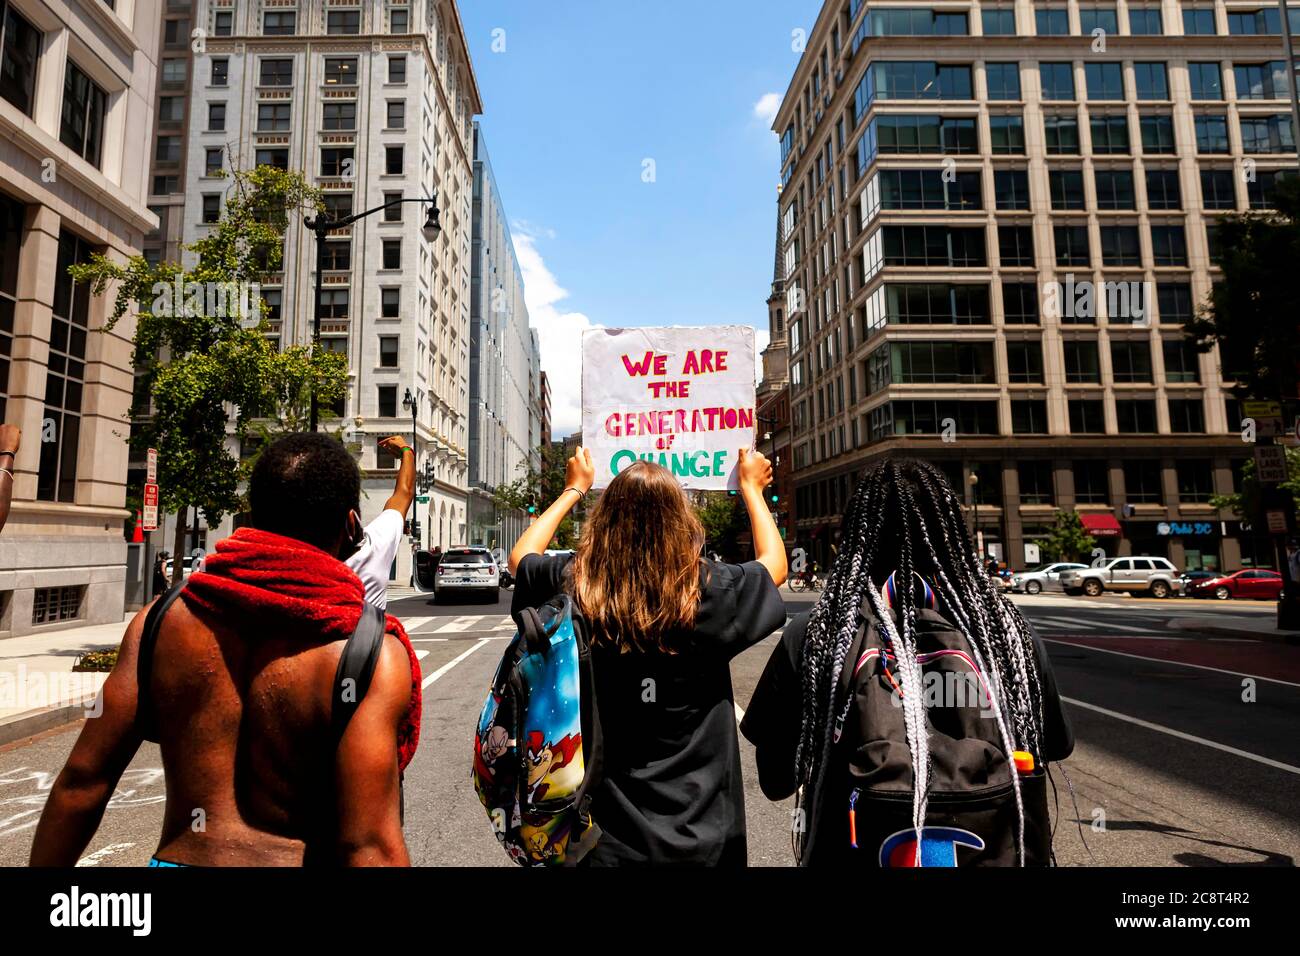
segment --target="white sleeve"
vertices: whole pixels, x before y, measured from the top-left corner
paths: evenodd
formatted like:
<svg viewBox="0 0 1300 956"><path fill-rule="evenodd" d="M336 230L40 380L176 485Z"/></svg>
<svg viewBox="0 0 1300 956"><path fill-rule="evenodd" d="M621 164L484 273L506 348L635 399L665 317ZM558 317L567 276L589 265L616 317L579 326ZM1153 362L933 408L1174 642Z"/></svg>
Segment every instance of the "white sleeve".
<svg viewBox="0 0 1300 956"><path fill-rule="evenodd" d="M389 578L389 572L401 542L405 525L404 515L394 510L386 509L365 528L365 540L362 548L345 562L362 580L369 601L382 608L387 604L385 599Z"/></svg>

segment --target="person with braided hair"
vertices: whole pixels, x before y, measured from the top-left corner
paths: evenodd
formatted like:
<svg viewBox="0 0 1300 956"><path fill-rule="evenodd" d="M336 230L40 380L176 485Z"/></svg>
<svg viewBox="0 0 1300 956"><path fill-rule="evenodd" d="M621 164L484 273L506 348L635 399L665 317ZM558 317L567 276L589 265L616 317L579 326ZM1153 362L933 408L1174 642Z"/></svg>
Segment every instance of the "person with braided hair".
<svg viewBox="0 0 1300 956"><path fill-rule="evenodd" d="M867 862L871 865L1035 864L1050 858L1050 832L1046 832L1045 765L1072 753L1073 738L1044 649L1026 621L986 573L967 529L961 503L941 470L923 461L890 458L875 464L862 479L842 520L839 550L821 598L811 611L792 620L768 662L740 730L755 745L761 788L772 801L797 796L793 830L795 856L802 865ZM1001 855L991 839L958 827L960 814L952 809L952 794L987 795L981 827L995 819L1006 832ZM980 689L980 706L939 709L933 699L934 684L944 680L945 706L958 677L970 679ZM877 822L863 818L880 806L898 808L899 818L880 845L859 845L859 837ZM946 809L927 816L932 794Z"/></svg>

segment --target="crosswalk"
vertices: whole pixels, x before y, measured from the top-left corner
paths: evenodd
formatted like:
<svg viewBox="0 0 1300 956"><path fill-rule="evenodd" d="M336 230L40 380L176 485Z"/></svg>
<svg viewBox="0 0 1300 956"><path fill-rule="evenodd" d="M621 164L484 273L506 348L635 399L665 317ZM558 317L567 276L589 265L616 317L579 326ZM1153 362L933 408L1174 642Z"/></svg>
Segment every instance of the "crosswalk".
<svg viewBox="0 0 1300 956"><path fill-rule="evenodd" d="M470 635L482 635L488 633L498 636L508 636L516 631L517 627L510 615L490 614L475 615L399 617L408 635L415 640L435 641ZM792 618L787 616L786 621L773 633L780 634Z"/></svg>
<svg viewBox="0 0 1300 956"><path fill-rule="evenodd" d="M1068 618L1040 615L1028 616L1028 620L1041 632L1100 635L1137 634L1152 636L1163 634L1167 635L1167 629L1155 624L1144 626L1124 625L1102 620L1081 620L1077 618Z"/></svg>

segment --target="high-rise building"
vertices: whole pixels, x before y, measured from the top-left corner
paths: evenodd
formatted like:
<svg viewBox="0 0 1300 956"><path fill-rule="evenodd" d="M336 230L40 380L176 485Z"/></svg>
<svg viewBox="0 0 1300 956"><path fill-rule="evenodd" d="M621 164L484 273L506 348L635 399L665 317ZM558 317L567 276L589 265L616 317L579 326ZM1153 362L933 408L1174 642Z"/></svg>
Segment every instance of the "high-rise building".
<svg viewBox="0 0 1300 956"><path fill-rule="evenodd" d="M985 548L1017 568L1029 562L1058 510L1077 511L1107 553L1164 555L1187 568L1231 568L1269 562L1272 548L1209 500L1235 488L1251 448L1239 435L1240 412L1221 377L1216 353L1198 354L1182 332L1216 278L1215 222L1222 214L1269 207L1276 180L1298 163L1278 4L1237 2L981 2L940 4L831 0L818 17L773 126L781 141L780 215L790 362L792 434L799 537L824 562L858 475L883 454L922 456L942 466L976 512ZM1300 9L1292 5L1291 33L1300 33Z"/></svg>
<svg viewBox="0 0 1300 956"><path fill-rule="evenodd" d="M74 284L66 269L98 252L119 264L140 253L144 234L157 225L147 206L148 166L140 154L152 131L161 0L111 4L0 0L0 420L20 427L24 436L14 466L14 498L8 523L0 535L0 638L79 624L121 621L127 584L126 489L134 316L128 315L110 332L104 328L113 311L112 296L92 297L87 286Z"/></svg>
<svg viewBox="0 0 1300 956"><path fill-rule="evenodd" d="M418 547L447 547L467 543L473 117L483 110L461 21L454 0L412 0L408 3L346 3L306 0L295 3L235 3L230 0L195 0L193 22L204 40L194 57L185 158L185 242L194 243L220 213L232 162L245 169L261 163L300 170L324 192L327 216L337 219L400 199L437 198L443 232L433 241L423 235L424 204L395 205L330 234L324 248L322 346L348 355L350 392L342 407L322 411L322 428L339 430L361 449L364 520L378 513L391 490L397 463L376 448L383 436L412 432L421 471L429 461L434 480L427 499L412 510L421 527ZM286 234L283 271L262 284L271 334L282 347L313 341L316 236L297 219ZM395 581L410 574L410 554L403 549L393 569Z"/></svg>
<svg viewBox="0 0 1300 956"><path fill-rule="evenodd" d="M530 465L535 387L531 379L539 360L535 353L536 337L530 328L522 273L516 257L506 212L493 172L482 129L475 122L473 142L474 169L470 357L469 517L470 542L493 548L510 548L528 522L526 512L497 507L492 496L496 488L524 477Z"/></svg>
<svg viewBox="0 0 1300 956"><path fill-rule="evenodd" d="M539 406L541 445L548 446L552 443L552 409L551 404L552 391L550 385L548 373L542 371L540 377Z"/></svg>

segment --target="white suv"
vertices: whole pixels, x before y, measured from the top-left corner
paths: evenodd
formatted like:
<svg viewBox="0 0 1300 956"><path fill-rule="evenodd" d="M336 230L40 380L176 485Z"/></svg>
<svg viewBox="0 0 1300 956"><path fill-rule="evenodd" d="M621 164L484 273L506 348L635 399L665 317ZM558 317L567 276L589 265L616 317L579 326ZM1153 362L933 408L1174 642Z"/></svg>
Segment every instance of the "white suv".
<svg viewBox="0 0 1300 956"><path fill-rule="evenodd" d="M495 604L499 589L499 568L495 558L489 549L477 546L454 547L442 554L436 570L434 597L436 602L453 593L468 593L490 598Z"/></svg>
<svg viewBox="0 0 1300 956"><path fill-rule="evenodd" d="M1061 575L1060 583L1067 594L1084 594L1095 597L1106 591L1123 591L1135 594L1146 593L1155 598L1165 598L1180 591L1182 583L1180 573L1167 558L1152 556L1124 556L1104 559L1094 566L1086 569L1067 571Z"/></svg>

